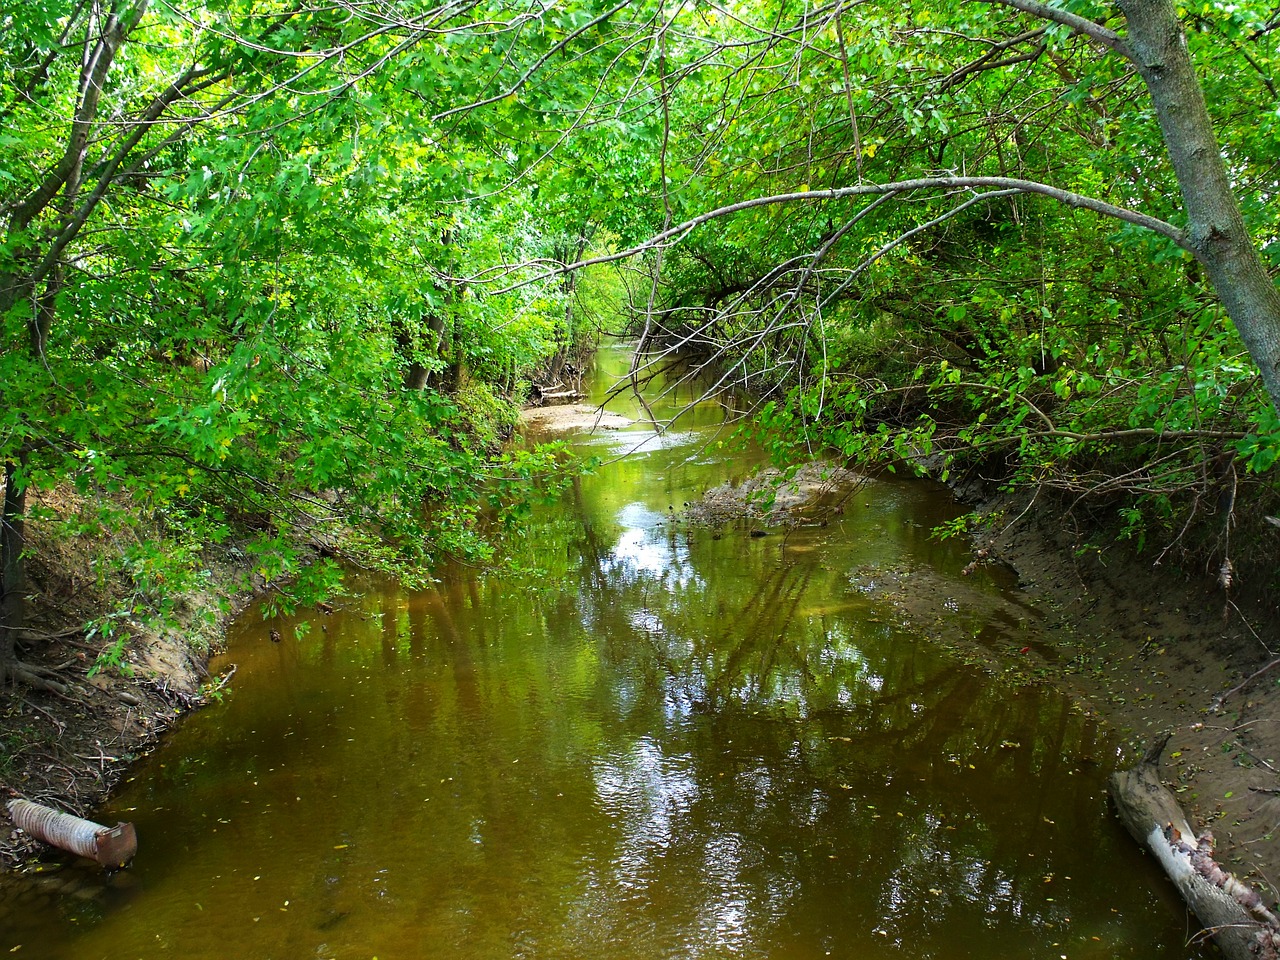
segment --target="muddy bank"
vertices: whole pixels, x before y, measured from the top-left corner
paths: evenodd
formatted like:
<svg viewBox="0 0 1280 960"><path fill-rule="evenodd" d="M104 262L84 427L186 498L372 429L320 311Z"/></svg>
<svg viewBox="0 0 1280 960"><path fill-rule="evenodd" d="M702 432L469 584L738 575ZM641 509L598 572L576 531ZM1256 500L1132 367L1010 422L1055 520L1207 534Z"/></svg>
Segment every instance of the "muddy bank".
<svg viewBox="0 0 1280 960"><path fill-rule="evenodd" d="M894 618L951 647L957 656L1008 676L1011 682L1051 682L1065 689L1085 712L1098 717L1115 732L1116 755L1098 760L1117 769L1135 764L1151 744L1170 732L1160 774L1200 830L1211 829L1217 840L1219 862L1257 888L1268 904L1280 895L1280 672L1280 602L1259 592L1227 595L1210 575L1191 575L1141 557L1099 535L1095 544L1064 519L1066 511L1046 502L994 500L978 508L986 516L975 539L975 558L965 572L1010 570L1023 596L1012 600L979 590L961 591L925 569L871 569L852 572L861 590L883 600ZM783 484L778 471L766 472L741 486L718 488L686 509L685 520L694 524L823 522L824 511L838 510L841 497L857 489L858 476L814 464L795 476L827 482ZM939 605L1005 618L1009 622L1036 621L1035 637L1022 645L992 645L937 630Z"/></svg>
<svg viewBox="0 0 1280 960"><path fill-rule="evenodd" d="M618 430L631 425L633 421L626 417L586 404L567 404L524 408L521 412L521 418L527 428L537 434L561 434L580 431L605 430Z"/></svg>
<svg viewBox="0 0 1280 960"><path fill-rule="evenodd" d="M781 525L812 522L819 523L840 512L845 501L856 492L864 479L861 475L827 462L814 462L786 474L774 468L766 468L740 484L724 484L709 491L701 500L686 505L683 518L691 524L715 527L744 517L772 525Z"/></svg>
<svg viewBox="0 0 1280 960"><path fill-rule="evenodd" d="M0 801L16 795L86 817L127 771L129 763L153 748L165 730L222 689L224 678L208 675L204 664L221 641L225 624L254 594L254 585L243 558L232 547L206 548L204 587L174 596L171 624L162 628L147 622L144 614L105 616L128 608L134 586L103 553L120 547L103 539L59 534L57 521L76 515L86 504L66 491L44 495L39 505L47 519L28 523L28 624L17 645L20 661L41 671L42 684L0 688ZM14 870L43 855L59 856L13 829L0 804L0 868ZM88 628L93 621L110 623L109 629Z"/></svg>
<svg viewBox="0 0 1280 960"><path fill-rule="evenodd" d="M1280 894L1280 663L1257 675L1280 655L1280 609L1275 598L1241 588L1239 595L1225 593L1212 575L1181 572L1168 565L1156 565L1153 557L1133 557L1120 543L1088 543L1049 505L1002 504L980 532L981 548L1011 565L1018 573L1020 588L1043 600L1046 633L1061 658L1056 680L1106 718L1127 744L1119 766L1136 762L1146 748L1166 733L1172 734L1162 758L1161 775L1201 831L1209 827L1218 841L1219 859L1235 873L1250 880L1271 904Z"/></svg>

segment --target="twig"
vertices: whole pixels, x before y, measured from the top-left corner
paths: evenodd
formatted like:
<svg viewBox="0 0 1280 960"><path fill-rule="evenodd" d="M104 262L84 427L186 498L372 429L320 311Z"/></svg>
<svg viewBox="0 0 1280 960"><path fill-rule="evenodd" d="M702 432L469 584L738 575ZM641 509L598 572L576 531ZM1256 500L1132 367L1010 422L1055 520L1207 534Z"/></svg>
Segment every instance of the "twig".
<svg viewBox="0 0 1280 960"><path fill-rule="evenodd" d="M99 763L101 769L105 769L105 762L118 762L120 758L107 755L100 750L98 756L91 755L73 754L76 758L88 761L95 761Z"/></svg>
<svg viewBox="0 0 1280 960"><path fill-rule="evenodd" d="M237 664L232 664L229 669L221 678L218 683L208 691L209 696L222 690L236 673L238 666Z"/></svg>
<svg viewBox="0 0 1280 960"><path fill-rule="evenodd" d="M1225 598L1228 605L1235 610L1244 625L1263 648L1266 653L1270 656L1274 656L1274 652L1270 649L1250 623L1238 606L1229 596Z"/></svg>
<svg viewBox="0 0 1280 960"><path fill-rule="evenodd" d="M20 702L24 705L42 714L54 724L58 728L59 736L61 736L65 730L64 725L57 720L52 714L28 700L24 698L20 698Z"/></svg>
<svg viewBox="0 0 1280 960"><path fill-rule="evenodd" d="M1236 748L1249 756L1249 758L1274 774L1280 775L1280 771L1269 761L1260 757L1246 747L1237 739L1235 746Z"/></svg>
<svg viewBox="0 0 1280 960"><path fill-rule="evenodd" d="M1220 710L1227 699L1239 692L1261 675L1280 665L1280 658L1277 658L1244 679L1241 683L1215 698L1209 708L1212 713Z"/></svg>

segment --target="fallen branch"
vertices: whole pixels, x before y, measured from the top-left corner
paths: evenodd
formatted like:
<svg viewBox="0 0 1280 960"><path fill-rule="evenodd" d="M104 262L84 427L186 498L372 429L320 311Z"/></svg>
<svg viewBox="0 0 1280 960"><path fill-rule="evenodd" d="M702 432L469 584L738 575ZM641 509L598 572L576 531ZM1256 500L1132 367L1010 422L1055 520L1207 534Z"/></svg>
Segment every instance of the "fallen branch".
<svg viewBox="0 0 1280 960"><path fill-rule="evenodd" d="M1242 690L1257 678L1280 664L1280 658L1277 658L1247 677L1236 686L1216 697L1210 706L1210 712L1218 712L1229 698Z"/></svg>
<svg viewBox="0 0 1280 960"><path fill-rule="evenodd" d="M66 641L66 639L85 634L85 629L82 625L55 632L46 632L30 630L24 630L19 635L20 640L37 640L41 641L54 640Z"/></svg>
<svg viewBox="0 0 1280 960"><path fill-rule="evenodd" d="M574 389L568 389L564 390L555 391L547 390L538 392L538 397L541 403L545 404L554 404L562 402L571 402L581 399L583 396L582 392Z"/></svg>
<svg viewBox="0 0 1280 960"><path fill-rule="evenodd" d="M1213 857L1213 836L1207 831L1197 838L1175 796L1161 783L1158 774L1158 758L1168 738L1164 738L1134 769L1116 772L1110 779L1110 792L1120 818L1133 837L1155 857L1196 916L1212 936L1227 960L1277 960L1280 956L1280 920L1266 906L1257 892L1220 867Z"/></svg>
<svg viewBox="0 0 1280 960"><path fill-rule="evenodd" d="M221 691L230 681L237 671L238 665L233 663L227 672L222 676L217 684L210 687L205 693L206 696L211 696Z"/></svg>

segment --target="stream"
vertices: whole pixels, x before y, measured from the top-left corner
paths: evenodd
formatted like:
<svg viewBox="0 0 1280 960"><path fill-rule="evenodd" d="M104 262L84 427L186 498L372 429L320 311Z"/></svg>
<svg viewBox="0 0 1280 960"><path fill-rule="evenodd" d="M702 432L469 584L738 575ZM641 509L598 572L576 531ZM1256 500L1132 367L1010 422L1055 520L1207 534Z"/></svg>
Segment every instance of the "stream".
<svg viewBox="0 0 1280 960"><path fill-rule="evenodd" d="M1040 651L1039 612L998 568L960 575L971 558L962 539L940 541L931 531L963 510L940 485L891 476L864 483L827 524L778 529L738 521L714 529L683 524L680 509L722 481L744 479L764 464L763 454L730 446L720 403L702 402L660 436L643 425L576 435L573 445L604 462L536 515L515 550L520 572L489 574L457 565L440 570L435 588L415 593L379 577L359 576L334 610L266 621L252 609L231 626L227 652L212 669L239 668L223 699L190 717L132 773L97 820L135 822L141 844L133 868L107 880L83 862L22 880L0 903L0 953L42 960L238 960L787 958L1197 958L1178 897L1109 813L1104 787L1118 750L1104 727L1029 671L1015 678L990 666ZM591 398L598 401L629 363L623 349L598 353ZM660 419L693 398L684 388L651 401ZM609 407L638 419L635 402L620 396Z"/></svg>

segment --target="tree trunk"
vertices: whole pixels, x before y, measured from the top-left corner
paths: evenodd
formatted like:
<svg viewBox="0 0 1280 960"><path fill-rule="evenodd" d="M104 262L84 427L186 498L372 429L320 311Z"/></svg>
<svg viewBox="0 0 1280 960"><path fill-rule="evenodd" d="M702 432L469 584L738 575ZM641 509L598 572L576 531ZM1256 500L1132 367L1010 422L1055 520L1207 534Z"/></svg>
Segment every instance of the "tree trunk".
<svg viewBox="0 0 1280 960"><path fill-rule="evenodd" d="M0 532L0 685L12 678L16 655L15 646L17 635L25 624L24 525L26 491L18 474L25 462L25 454L19 454L19 461L10 461L6 464L4 499Z"/></svg>
<svg viewBox="0 0 1280 960"><path fill-rule="evenodd" d="M1128 26L1126 40L1134 62L1147 85L1187 211L1189 244L1258 367L1274 408L1280 411L1280 296L1270 278L1247 231L1225 168L1200 85L1196 79L1186 40L1171 0L1119 0Z"/></svg>
<svg viewBox="0 0 1280 960"><path fill-rule="evenodd" d="M428 322L428 328L430 336L430 347L432 356L438 358L440 353L445 323L444 315L438 311L431 315ZM430 383L430 373L424 367L422 378L422 389Z"/></svg>
<svg viewBox="0 0 1280 960"><path fill-rule="evenodd" d="M424 356L429 355L434 358L439 356L442 330L444 326L444 317L438 312L433 312L429 317L425 331L420 327L416 332L410 330L407 321L397 324L395 335L397 351L405 359L406 365L403 381L403 388L416 392L424 390L431 381L430 370L424 361ZM424 339L426 343L418 343L419 339Z"/></svg>
<svg viewBox="0 0 1280 960"><path fill-rule="evenodd" d="M1180 805L1160 781L1155 763L1150 756L1133 769L1111 775L1110 793L1120 818L1132 836L1157 860L1193 912L1213 937L1227 960L1276 960L1280 934L1275 919L1256 892L1222 869L1212 858L1212 835L1207 833L1197 839Z"/></svg>

